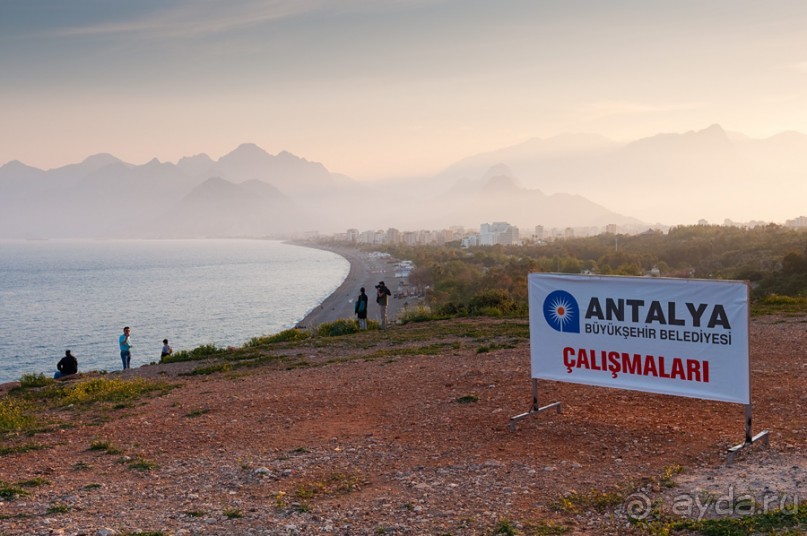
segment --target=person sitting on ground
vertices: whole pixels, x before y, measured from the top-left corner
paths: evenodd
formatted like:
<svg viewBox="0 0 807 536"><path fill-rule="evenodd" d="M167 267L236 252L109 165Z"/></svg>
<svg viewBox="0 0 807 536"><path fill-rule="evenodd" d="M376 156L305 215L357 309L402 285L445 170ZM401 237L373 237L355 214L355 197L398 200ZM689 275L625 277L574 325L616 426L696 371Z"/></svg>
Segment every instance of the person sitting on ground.
<svg viewBox="0 0 807 536"><path fill-rule="evenodd" d="M172 354L173 350L172 349L169 345L167 339L163 339L163 347L161 353L161 359Z"/></svg>
<svg viewBox="0 0 807 536"><path fill-rule="evenodd" d="M61 378L70 375L76 374L78 370L78 366L77 359L72 355L70 350L66 350L65 355L57 364L57 371L54 375L54 379Z"/></svg>

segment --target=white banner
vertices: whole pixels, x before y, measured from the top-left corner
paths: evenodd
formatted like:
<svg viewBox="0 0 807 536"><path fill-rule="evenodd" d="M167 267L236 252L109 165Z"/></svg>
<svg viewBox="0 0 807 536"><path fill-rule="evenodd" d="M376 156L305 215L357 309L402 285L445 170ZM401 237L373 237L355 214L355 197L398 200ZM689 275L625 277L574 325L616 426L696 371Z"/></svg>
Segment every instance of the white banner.
<svg viewBox="0 0 807 536"><path fill-rule="evenodd" d="M529 274L528 279L532 377L537 378L745 404L750 403L748 287L744 282L731 281L545 274Z"/></svg>

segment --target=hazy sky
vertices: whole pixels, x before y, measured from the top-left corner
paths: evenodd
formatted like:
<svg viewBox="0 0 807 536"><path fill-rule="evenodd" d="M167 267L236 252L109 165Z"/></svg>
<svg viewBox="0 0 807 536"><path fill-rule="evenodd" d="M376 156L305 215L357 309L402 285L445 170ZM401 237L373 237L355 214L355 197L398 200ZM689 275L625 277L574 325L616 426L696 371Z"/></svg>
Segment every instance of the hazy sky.
<svg viewBox="0 0 807 536"><path fill-rule="evenodd" d="M687 0L511 0L0 0L0 164L16 159L45 169L77 162L94 153L107 152L136 165L156 157L165 162L204 152L215 159L249 141L274 154L284 149L358 179L436 173L459 158L540 137L572 132L594 132L622 141L660 132L699 130L714 123L759 138L785 130L807 131L807 10L805 1Z"/></svg>

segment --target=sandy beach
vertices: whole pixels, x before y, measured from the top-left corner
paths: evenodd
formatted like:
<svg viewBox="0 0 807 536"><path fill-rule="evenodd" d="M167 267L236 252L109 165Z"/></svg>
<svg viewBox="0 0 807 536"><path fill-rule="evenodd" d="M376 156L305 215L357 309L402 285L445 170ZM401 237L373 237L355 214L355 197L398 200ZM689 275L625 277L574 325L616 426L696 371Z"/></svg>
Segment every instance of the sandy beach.
<svg viewBox="0 0 807 536"><path fill-rule="evenodd" d="M340 319L355 319L354 304L361 287L364 287L369 299L368 319L379 321L379 308L375 301L375 287L380 281L384 281L386 285L393 293L389 300L388 311L388 321L393 324L404 309L417 307L418 297L395 298L394 294L400 283L405 282L405 278L396 277L395 266L398 260L388 256L381 256L376 252L366 252L354 248L305 243L300 245L331 251L345 258L350 264L349 274L341 285L317 307L308 313L304 319L296 326L300 328L309 328Z"/></svg>

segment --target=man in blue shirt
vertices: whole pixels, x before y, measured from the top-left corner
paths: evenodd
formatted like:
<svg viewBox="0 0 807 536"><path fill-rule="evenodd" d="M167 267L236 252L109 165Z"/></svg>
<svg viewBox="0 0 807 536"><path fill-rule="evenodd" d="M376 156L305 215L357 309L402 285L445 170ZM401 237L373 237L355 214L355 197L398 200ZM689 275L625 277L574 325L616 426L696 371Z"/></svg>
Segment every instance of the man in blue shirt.
<svg viewBox="0 0 807 536"><path fill-rule="evenodd" d="M130 336L130 329L128 326L123 328L123 334L119 338L119 342L121 357L123 365L123 370L130 368L131 354L132 343Z"/></svg>

